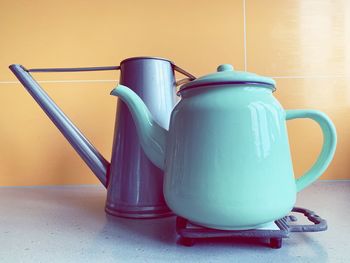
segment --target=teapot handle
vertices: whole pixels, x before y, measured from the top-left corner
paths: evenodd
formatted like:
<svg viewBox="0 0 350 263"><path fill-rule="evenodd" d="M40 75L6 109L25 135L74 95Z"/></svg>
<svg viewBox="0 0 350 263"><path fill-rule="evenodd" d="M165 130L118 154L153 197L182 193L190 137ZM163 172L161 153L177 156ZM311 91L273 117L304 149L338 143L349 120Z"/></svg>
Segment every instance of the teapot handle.
<svg viewBox="0 0 350 263"><path fill-rule="evenodd" d="M318 158L311 168L303 174L300 178L296 179L296 184L297 192L301 191L312 183L316 180L322 175L329 165L334 155L336 147L337 139L336 130L334 125L330 119L327 115L319 111L315 110L286 110L286 120L296 119L301 118L309 118L317 122L320 126L322 130L323 136L323 144L321 152L318 157Z"/></svg>

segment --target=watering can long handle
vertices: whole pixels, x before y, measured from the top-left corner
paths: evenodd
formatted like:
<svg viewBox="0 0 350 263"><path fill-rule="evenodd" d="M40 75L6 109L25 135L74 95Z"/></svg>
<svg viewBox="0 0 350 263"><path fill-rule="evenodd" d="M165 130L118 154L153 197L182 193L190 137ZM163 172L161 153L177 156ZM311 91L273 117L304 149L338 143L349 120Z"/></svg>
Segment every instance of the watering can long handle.
<svg viewBox="0 0 350 263"><path fill-rule="evenodd" d="M72 123L69 119L40 86L23 66L16 64L9 66L18 79L40 106L78 153L98 178L104 186L107 186L107 176L109 168L109 163L97 150Z"/></svg>
<svg viewBox="0 0 350 263"><path fill-rule="evenodd" d="M120 66L105 66L103 67L88 67L70 68L40 68L28 69L24 69L28 72L73 72L92 71L100 71L119 70L120 68Z"/></svg>
<svg viewBox="0 0 350 263"><path fill-rule="evenodd" d="M72 72L101 71L120 70L120 66L112 66L92 67L88 67L68 68L40 68L26 69L22 66L23 69L28 72ZM188 77L183 79L182 79L176 82L176 86L178 86L186 83L195 79L196 79L196 77L185 70L174 64L172 64L174 70Z"/></svg>

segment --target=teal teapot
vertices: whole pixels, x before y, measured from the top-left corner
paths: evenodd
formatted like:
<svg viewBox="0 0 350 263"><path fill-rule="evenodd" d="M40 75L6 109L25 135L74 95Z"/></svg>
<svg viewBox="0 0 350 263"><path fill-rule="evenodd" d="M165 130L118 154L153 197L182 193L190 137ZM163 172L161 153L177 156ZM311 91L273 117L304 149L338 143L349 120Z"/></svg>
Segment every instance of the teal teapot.
<svg viewBox="0 0 350 263"><path fill-rule="evenodd" d="M163 189L166 203L174 213L187 219L194 223L208 228L236 230L257 228L286 215L292 210L296 200L296 193L302 190L319 178L329 165L334 155L336 146L336 131L332 122L324 113L314 110L285 110L272 94L275 90L275 83L273 79L246 72L235 71L231 65L225 64L219 66L216 73L204 76L181 86L178 93L182 98L172 111L169 129L164 129L156 122L143 102L135 93L125 86L118 85L110 94L120 97L128 106L135 122L143 150L152 162L164 171L164 182ZM294 176L286 125L286 119L309 118L319 123L323 133L323 147L317 160L307 172L296 180Z"/></svg>

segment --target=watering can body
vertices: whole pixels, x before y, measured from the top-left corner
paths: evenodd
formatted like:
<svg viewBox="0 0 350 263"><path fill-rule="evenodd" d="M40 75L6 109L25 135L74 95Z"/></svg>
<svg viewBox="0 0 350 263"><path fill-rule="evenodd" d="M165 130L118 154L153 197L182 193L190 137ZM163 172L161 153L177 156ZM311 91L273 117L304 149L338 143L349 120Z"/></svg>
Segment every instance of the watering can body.
<svg viewBox="0 0 350 263"><path fill-rule="evenodd" d="M107 195L106 210L109 214L128 217L141 218L158 217L172 214L165 202L163 194L163 171L153 164L144 153L139 142L134 122L128 108L122 101L117 106L114 137L113 143L110 172ZM119 83L130 87L134 92L140 96L152 113L157 122L164 128L168 128L171 112L175 104L175 83L174 70L171 63L167 60L160 59L138 58L125 59L121 64L121 71Z"/></svg>
<svg viewBox="0 0 350 263"><path fill-rule="evenodd" d="M118 103L116 115L111 162L107 161L70 120L33 78L30 72L60 72L114 70L120 70L120 83L128 86L142 98L151 111L158 123L164 128L168 128L170 115L175 103L176 82L174 74L175 70L188 76L192 80L194 77L168 60L154 57L136 57L123 60L119 66L105 67L75 68L27 69L20 65L16 64L10 66L11 70L73 147L101 182L107 189L106 212L113 215L131 218L152 218L172 215L164 200L163 191L163 171L149 161L141 148L133 120L127 107L123 102Z"/></svg>
<svg viewBox="0 0 350 263"><path fill-rule="evenodd" d="M145 152L156 165L165 171L164 188L165 200L174 213L188 219L193 223L210 228L236 230L259 228L265 224L283 217L291 211L296 201L296 194L316 180L325 170L332 160L336 145L336 133L333 123L324 113L314 110L285 110L272 94L276 86L272 79L243 72L235 72L229 65L223 65L218 68L218 72L200 78L182 86L179 92L181 99L172 111L169 130L160 127L153 119L152 115L139 97L125 86L118 86L110 94L118 96L127 103L132 112ZM320 124L324 137L324 144L319 157L310 170L296 180L294 175L285 121L298 118L309 118Z"/></svg>

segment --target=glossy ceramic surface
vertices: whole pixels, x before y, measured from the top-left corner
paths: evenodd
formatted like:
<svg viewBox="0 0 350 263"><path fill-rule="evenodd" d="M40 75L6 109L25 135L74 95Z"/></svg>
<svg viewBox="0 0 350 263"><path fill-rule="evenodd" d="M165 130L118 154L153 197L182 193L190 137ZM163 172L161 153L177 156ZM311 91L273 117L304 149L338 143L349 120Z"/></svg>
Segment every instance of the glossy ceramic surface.
<svg viewBox="0 0 350 263"><path fill-rule="evenodd" d="M285 112L273 95L270 87L246 84L242 85L211 85L181 91L182 100L178 103L172 113L169 132L159 127L143 103L134 93L124 86L120 86L113 90L112 94L121 97L128 105L136 122L143 147L151 160L159 167L165 170L164 193L167 204L176 213L198 224L212 228L225 229L245 229L254 228L284 216L291 210L295 202L296 193L314 182L326 169L334 154L336 143L336 134L334 126L328 117L319 111L307 110L294 110ZM322 152L312 168L301 178L295 181L290 153L286 124L286 119L311 118L321 126L324 137Z"/></svg>
<svg viewBox="0 0 350 263"><path fill-rule="evenodd" d="M251 86L231 87L209 87L200 94L198 90L188 91L182 94L183 98L173 111L169 133L165 168L166 174L164 189L167 203L171 205L171 209L176 213L184 216L193 222L213 228L228 229L240 229L253 228L260 224L268 222L285 215L291 210L295 202L296 191L285 123L285 114L280 105L271 95L271 89Z"/></svg>
<svg viewBox="0 0 350 263"><path fill-rule="evenodd" d="M318 112L298 111L290 111L286 114L269 89L258 87L240 86L242 87L215 87L213 91L209 86L205 94L199 94L197 90L189 91L173 111L167 151L165 168L166 174L164 190L167 202L175 213L186 215L193 222L210 227L224 229L254 228L258 225L280 218L289 212L295 202L296 190L301 190L319 177L324 169L313 170L314 174L304 177L295 183L285 122L286 118L306 117L315 114L326 126L325 139L333 146L325 145L326 160L319 159L322 164L327 166L334 153L335 134L332 125L327 118Z"/></svg>

